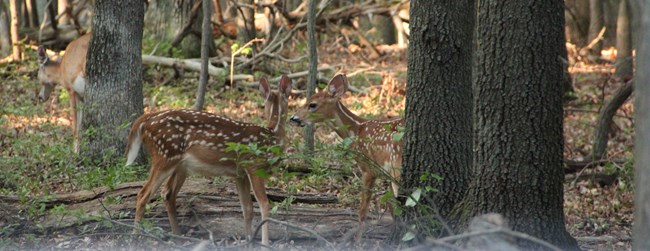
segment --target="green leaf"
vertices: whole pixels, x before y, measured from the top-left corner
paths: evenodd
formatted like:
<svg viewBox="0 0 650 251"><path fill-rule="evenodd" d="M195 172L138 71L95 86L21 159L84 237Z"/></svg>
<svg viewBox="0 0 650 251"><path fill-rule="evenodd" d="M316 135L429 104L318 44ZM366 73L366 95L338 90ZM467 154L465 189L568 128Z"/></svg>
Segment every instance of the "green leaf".
<svg viewBox="0 0 650 251"><path fill-rule="evenodd" d="M416 205L420 198L422 191L422 190L418 188L414 191L413 192L407 199L405 206L412 207L413 207Z"/></svg>
<svg viewBox="0 0 650 251"><path fill-rule="evenodd" d="M231 51L233 51L233 52L239 49L239 44L235 43L234 42L231 46Z"/></svg>
<svg viewBox="0 0 650 251"><path fill-rule="evenodd" d="M250 54L252 52L252 48L248 47L243 49L242 48L241 54L246 55Z"/></svg>
<svg viewBox="0 0 650 251"><path fill-rule="evenodd" d="M277 157L273 157L271 158L270 158L266 161L271 165L272 165L276 163L281 158Z"/></svg>
<svg viewBox="0 0 650 251"><path fill-rule="evenodd" d="M400 133L394 133L392 136L392 140L395 141L401 141L403 137L404 133L402 132L398 132Z"/></svg>
<svg viewBox="0 0 650 251"><path fill-rule="evenodd" d="M402 241L404 242L412 240L416 237L415 233L414 233L410 231L406 232L408 233L405 233L401 240Z"/></svg>
<svg viewBox="0 0 650 251"><path fill-rule="evenodd" d="M381 195L380 201L381 203L385 203L389 200L394 197L394 195L393 191L387 191L382 197Z"/></svg>
<svg viewBox="0 0 650 251"><path fill-rule="evenodd" d="M259 169L255 171L255 175L262 178L266 178L264 179L271 177L271 175L264 169Z"/></svg>

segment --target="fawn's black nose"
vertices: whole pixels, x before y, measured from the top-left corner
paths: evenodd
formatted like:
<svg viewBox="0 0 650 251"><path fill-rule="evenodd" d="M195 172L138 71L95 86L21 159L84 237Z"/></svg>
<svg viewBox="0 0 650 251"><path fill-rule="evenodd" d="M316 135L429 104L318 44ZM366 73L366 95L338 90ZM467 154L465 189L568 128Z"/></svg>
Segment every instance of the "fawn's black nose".
<svg viewBox="0 0 650 251"><path fill-rule="evenodd" d="M303 126L303 122L300 118L295 115L292 115L290 118L290 120L291 122L300 126Z"/></svg>

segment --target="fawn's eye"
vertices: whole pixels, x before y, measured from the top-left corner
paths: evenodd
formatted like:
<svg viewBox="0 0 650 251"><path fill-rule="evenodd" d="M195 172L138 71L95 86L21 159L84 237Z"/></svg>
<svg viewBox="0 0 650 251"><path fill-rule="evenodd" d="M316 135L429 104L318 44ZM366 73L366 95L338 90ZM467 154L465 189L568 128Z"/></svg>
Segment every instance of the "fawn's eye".
<svg viewBox="0 0 650 251"><path fill-rule="evenodd" d="M317 107L317 104L315 103L310 103L308 106L309 109L313 109Z"/></svg>

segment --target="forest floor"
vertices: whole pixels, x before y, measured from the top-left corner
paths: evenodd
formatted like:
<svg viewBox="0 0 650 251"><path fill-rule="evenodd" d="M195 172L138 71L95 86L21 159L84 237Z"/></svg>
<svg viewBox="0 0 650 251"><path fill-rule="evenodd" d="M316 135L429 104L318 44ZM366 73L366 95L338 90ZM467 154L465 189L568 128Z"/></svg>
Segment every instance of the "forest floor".
<svg viewBox="0 0 650 251"><path fill-rule="evenodd" d="M179 218L185 237L174 237L164 233L169 228L165 211L160 198L147 207L148 231L140 235L130 235L135 196L148 172L148 167L126 167L108 164L98 169L83 157L72 154L66 92L59 89L48 102L39 103L35 97L39 87L36 78L37 65L34 51L28 51L28 62L0 65L0 250L53 249L104 250L196 249L207 240L222 248L241 246L242 221L241 212L233 184L225 179L191 178L184 186L179 197ZM634 125L632 102L628 101L615 115L608 147L609 163L567 175L564 187L566 228L584 250L630 250L633 207L633 175L632 156ZM319 150L309 171L290 175L284 173L271 178L267 186L274 201L273 218L313 230L339 249L346 249L355 226L360 186L359 171L334 148L341 140L325 128L318 128ZM320 45L319 53L321 66L336 65L339 72L346 73L356 91L347 93L344 103L358 114L368 117L395 117L403 114L406 77L406 50L392 46L377 46L384 56L370 61L363 50L339 39ZM579 63L570 68L575 90L574 99L565 104L565 159L578 160L590 153L594 130L599 110L621 84L611 77L612 65L588 65ZM186 108L192 105L198 74L187 72L179 78L170 79L172 70L147 65L145 69L145 108L147 112L173 108ZM261 99L256 88L228 90L208 87L206 110L248 122L261 123ZM372 220L364 240L363 249L386 250L400 248L383 243L392 227L379 201L388 186L384 181L376 193L377 197L371 211ZM278 224L271 224L271 236L275 248L302 250L315 246L327 247L309 233ZM298 155L297 146L301 141L301 129L288 126L292 144L287 153ZM291 65L280 64L272 66L292 71L306 70L306 63ZM303 94L296 94L290 101L290 110L304 104ZM613 178L612 182L602 182L592 174L602 174ZM294 88L304 88L304 80L294 80ZM297 156L289 165L301 166ZM328 79L335 75L333 71L321 75Z"/></svg>

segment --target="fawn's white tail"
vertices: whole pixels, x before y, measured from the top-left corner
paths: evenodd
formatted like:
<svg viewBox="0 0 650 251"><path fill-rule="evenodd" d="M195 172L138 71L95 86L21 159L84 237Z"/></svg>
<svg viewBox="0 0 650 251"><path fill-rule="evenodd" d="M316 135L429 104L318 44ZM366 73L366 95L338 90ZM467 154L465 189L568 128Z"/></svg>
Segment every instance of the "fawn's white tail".
<svg viewBox="0 0 650 251"><path fill-rule="evenodd" d="M142 142L141 134L142 124L139 124L141 125L137 127L136 126L137 130L131 132L129 136L129 142L127 152L127 160L126 164L127 166L132 165L137 157L143 141Z"/></svg>

